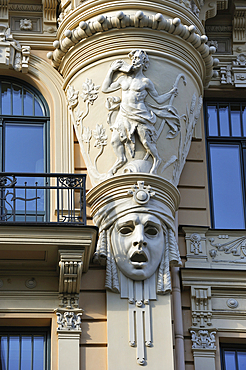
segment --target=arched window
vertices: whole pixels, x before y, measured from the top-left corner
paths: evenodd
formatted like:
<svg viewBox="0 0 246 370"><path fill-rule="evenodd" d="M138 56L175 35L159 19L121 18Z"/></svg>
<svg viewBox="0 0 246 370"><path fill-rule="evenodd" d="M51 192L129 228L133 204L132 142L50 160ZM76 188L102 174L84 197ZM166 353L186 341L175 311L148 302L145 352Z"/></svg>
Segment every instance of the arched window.
<svg viewBox="0 0 246 370"><path fill-rule="evenodd" d="M48 142L49 120L49 114L47 105L44 99L38 91L34 88L20 80L8 78L0 75L0 137L2 150L1 151L1 172L26 172L31 173L40 172L38 173L48 172L49 168L48 155Z"/></svg>
<svg viewBox="0 0 246 370"><path fill-rule="evenodd" d="M49 217L48 211L49 197L49 193L44 190L44 185L48 185L49 180L35 174L40 173L46 173L49 171L48 148L49 126L49 114L48 107L43 97L36 89L22 81L4 76L0 76L0 140L1 144L0 155L0 172L4 173L2 180L2 185L0 193L0 221L48 221Z"/></svg>

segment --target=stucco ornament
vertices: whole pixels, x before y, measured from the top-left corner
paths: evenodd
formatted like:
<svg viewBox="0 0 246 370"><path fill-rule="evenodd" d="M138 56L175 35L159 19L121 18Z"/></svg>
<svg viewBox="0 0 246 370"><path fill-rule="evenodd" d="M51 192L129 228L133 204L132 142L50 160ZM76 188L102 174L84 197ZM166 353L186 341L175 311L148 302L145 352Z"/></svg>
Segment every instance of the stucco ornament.
<svg viewBox="0 0 246 370"><path fill-rule="evenodd" d="M174 82L171 86L163 81L165 93L159 93L150 78L146 76L150 61L146 51L139 49L133 49L128 56L132 63L119 59L112 62L106 75L102 81L101 87L87 77L80 87L69 84L66 92L68 107L79 144L93 186L116 175L124 173L150 173L158 175L177 185L188 154L194 129L200 114L203 99L194 93L187 98L185 94L188 78L182 73L174 74ZM185 103L174 106L178 95ZM106 95L114 92L120 93L121 96ZM102 105L103 98L108 113ZM101 137L98 142L98 133Z"/></svg>
<svg viewBox="0 0 246 370"><path fill-rule="evenodd" d="M76 135L78 139L80 145L81 151L87 165L87 169L90 174L92 178L96 179L96 181L102 181L106 178L106 174L100 174L97 168L97 163L98 159L103 153L104 148L107 144L107 136L104 129L102 124L96 124L94 131L84 125L84 120L89 114L90 105L93 105L95 101L98 97L99 91L100 86L96 86L91 79L87 79L82 85L82 92L79 97L79 90L75 90L74 86L69 85L67 91L67 101L68 107L72 120ZM95 139L94 143L94 147L98 148L99 152L96 156L93 164L90 154L90 144L92 137ZM85 110L81 110L80 105L80 96L85 106Z"/></svg>
<svg viewBox="0 0 246 370"><path fill-rule="evenodd" d="M30 46L21 46L18 41L14 40L13 36L10 32L10 28L4 24L0 24L0 67L3 69L13 69L18 72L26 73L28 72L29 64L30 53L31 49Z"/></svg>
<svg viewBox="0 0 246 370"><path fill-rule="evenodd" d="M176 109L172 105L173 98L178 94L178 82L182 76L185 85L186 80L184 75L180 74L173 88L167 93L159 95L150 79L142 73L149 68L149 59L147 53L142 50L133 50L128 56L132 60L132 64L130 65L122 60L117 60L113 62L106 76L102 86L102 92L109 93L121 89L122 93L122 99L117 101L113 96L107 103L111 100L114 104L114 110L118 112L114 122L111 121L112 111L112 105L109 106L109 115L108 122L111 126L110 128L112 132L111 144L118 159L108 173L114 175L127 161L125 153L125 149L127 149L131 157L135 158L135 136L137 133L141 143L146 151L145 161L150 154L154 161L149 173L156 173L162 161L157 149L156 142L162 131L166 122L169 126L167 138L175 138L180 130L180 118ZM163 104L170 100L168 105L158 107L146 102L146 98L148 93L156 103ZM161 118L162 122L158 132L154 126L158 117ZM114 74L118 71L124 73L118 78L114 80Z"/></svg>
<svg viewBox="0 0 246 370"><path fill-rule="evenodd" d="M106 279L105 284L106 288L116 293L120 293L120 298L128 300L129 324L129 345L136 348L136 358L139 365L146 365L145 347L151 347L153 341L151 331L151 301L157 299L157 294L165 294L171 291L170 265L180 266L181 262L175 232L174 219L179 200L179 194L176 187L157 176L149 174L136 174L128 173L108 180L91 190L86 198L91 208L94 222L99 228L99 238L95 255L95 262L106 264Z"/></svg>

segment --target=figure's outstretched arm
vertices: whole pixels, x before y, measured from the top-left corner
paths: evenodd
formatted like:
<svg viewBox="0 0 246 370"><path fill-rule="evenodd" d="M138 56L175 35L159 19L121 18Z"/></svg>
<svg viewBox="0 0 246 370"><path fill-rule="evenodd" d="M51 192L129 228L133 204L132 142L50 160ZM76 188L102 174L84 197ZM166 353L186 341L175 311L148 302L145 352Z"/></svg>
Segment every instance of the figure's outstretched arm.
<svg viewBox="0 0 246 370"><path fill-rule="evenodd" d="M177 96L178 92L178 91L177 87L172 88L169 92L165 93L166 94L159 95L154 86L152 82L149 79L148 87L147 89L149 94L158 104L162 104L164 103L172 97L172 95L173 95Z"/></svg>
<svg viewBox="0 0 246 370"><path fill-rule="evenodd" d="M120 82L121 81L117 80L113 82L113 75L115 71L116 71L122 66L123 62L122 60L118 60L112 64L106 76L102 85L102 92L107 93L115 91L120 88Z"/></svg>

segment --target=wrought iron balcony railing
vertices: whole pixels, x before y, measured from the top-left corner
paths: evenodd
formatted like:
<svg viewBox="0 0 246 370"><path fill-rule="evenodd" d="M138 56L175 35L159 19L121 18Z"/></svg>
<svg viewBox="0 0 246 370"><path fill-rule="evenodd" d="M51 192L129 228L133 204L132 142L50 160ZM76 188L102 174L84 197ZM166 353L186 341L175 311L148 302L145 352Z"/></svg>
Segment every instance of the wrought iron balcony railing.
<svg viewBox="0 0 246 370"><path fill-rule="evenodd" d="M85 198L86 194L85 186L86 176L83 174L79 175L75 174L13 173L2 172L0 175L0 223L12 222L17 223L26 223L30 222L39 223L53 223L86 224L86 202Z"/></svg>

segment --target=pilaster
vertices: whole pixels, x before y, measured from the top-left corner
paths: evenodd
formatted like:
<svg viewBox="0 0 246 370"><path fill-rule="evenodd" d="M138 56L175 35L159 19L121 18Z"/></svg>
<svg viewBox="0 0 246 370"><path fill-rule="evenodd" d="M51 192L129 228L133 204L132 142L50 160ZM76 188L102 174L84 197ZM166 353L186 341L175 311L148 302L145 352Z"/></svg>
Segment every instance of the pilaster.
<svg viewBox="0 0 246 370"><path fill-rule="evenodd" d="M57 330L58 338L58 370L67 370L68 366L75 370L80 370L79 352L79 348L81 329L81 318L83 310L78 307L80 284L82 273L84 252L73 250L59 250L59 264L60 272L59 283L60 303L60 307L55 310L57 317L57 322L58 326Z"/></svg>
<svg viewBox="0 0 246 370"><path fill-rule="evenodd" d="M212 322L211 288L212 287L198 286L191 286L191 297L192 319L192 326L190 330L192 345L192 349L194 360L195 370L215 370L216 336L217 330L213 327Z"/></svg>

